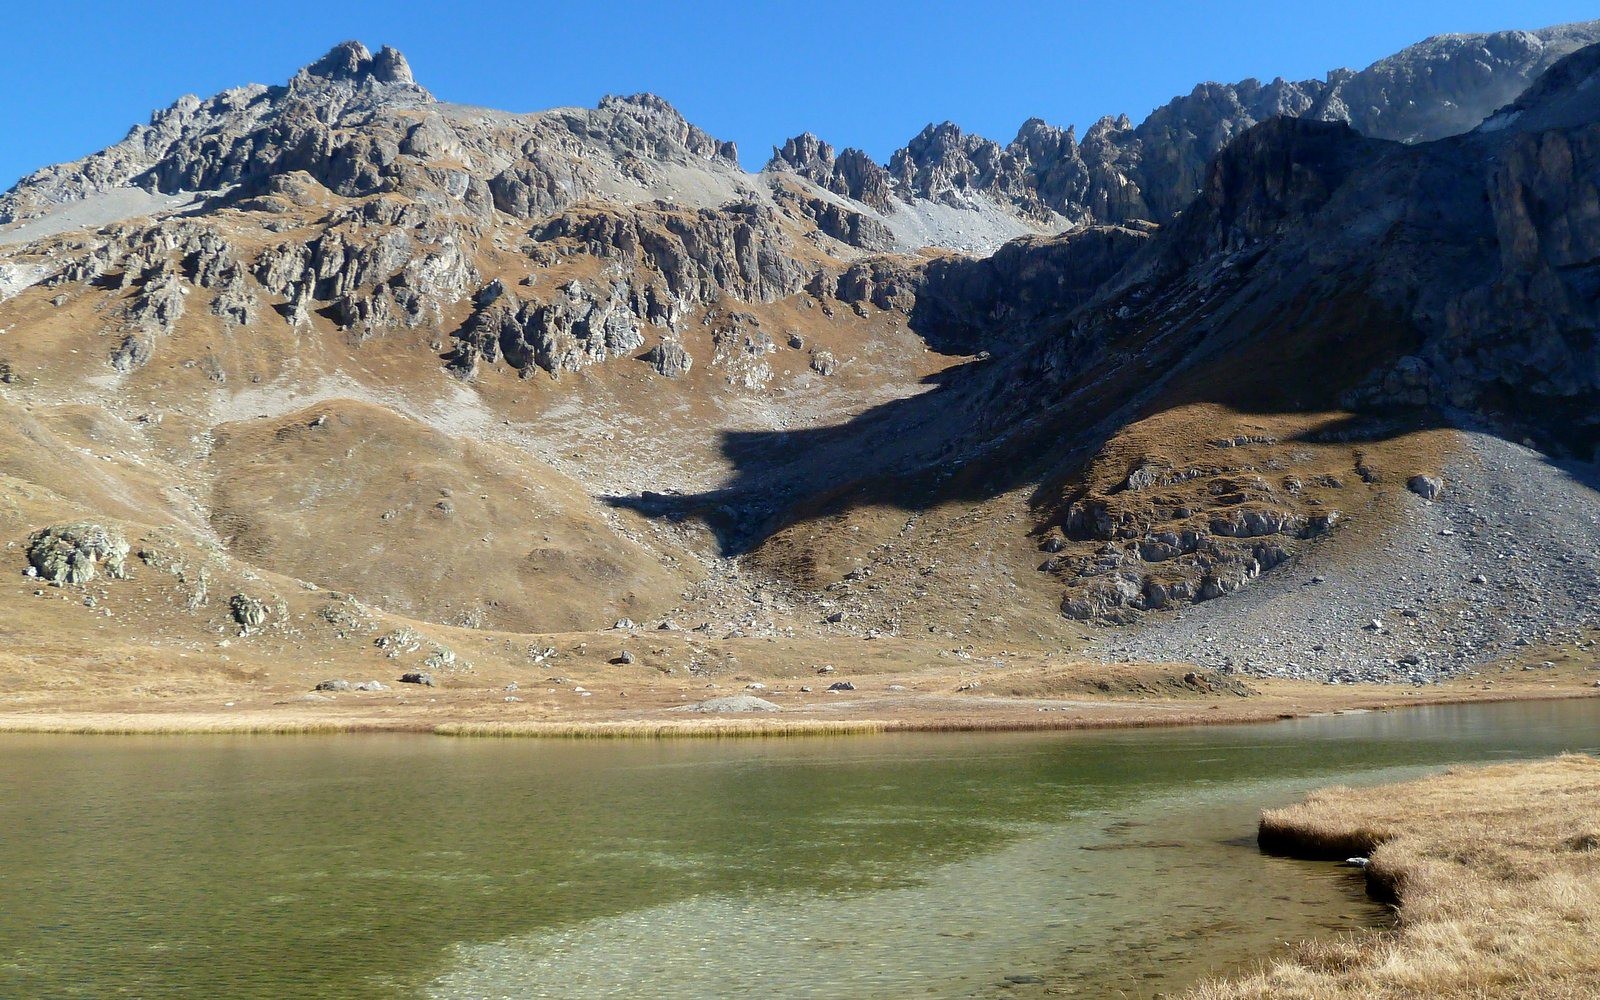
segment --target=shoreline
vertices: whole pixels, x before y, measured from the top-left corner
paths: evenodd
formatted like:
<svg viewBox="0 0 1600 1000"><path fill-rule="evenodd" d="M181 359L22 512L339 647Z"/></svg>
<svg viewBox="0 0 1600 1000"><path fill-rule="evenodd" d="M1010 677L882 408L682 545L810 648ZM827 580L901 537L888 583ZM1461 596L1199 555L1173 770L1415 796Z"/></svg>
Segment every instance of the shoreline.
<svg viewBox="0 0 1600 1000"><path fill-rule="evenodd" d="M1352 713L1521 701L1550 701L1600 697L1600 692L1586 676L1496 691L1442 686L1398 692L1377 686L1269 685L1260 693L1193 699L1079 699L914 697L894 700L871 698L841 700L800 714L742 713L693 718L674 717L675 705L643 707L638 712L612 710L537 714L487 710L470 698L483 692L467 690L445 703L396 707L371 699L312 705L284 702L235 710L173 704L133 709L125 705L43 707L34 711L0 711L0 734L127 736L242 735L425 735L460 738L614 739L778 738L916 733L1006 733L1126 730L1256 724Z"/></svg>
<svg viewBox="0 0 1600 1000"><path fill-rule="evenodd" d="M1315 1000L1353 1000L1357 998L1514 997L1535 1000L1589 996L1600 986L1600 954L1591 947L1600 925L1600 759L1577 753L1539 761L1455 768L1413 781L1355 789L1336 786L1313 793L1299 804L1262 813L1258 839L1263 852L1314 861L1361 858L1368 894L1396 906L1395 926L1337 939L1313 939L1245 974L1202 982L1183 994L1184 1000L1256 1000L1289 995Z"/></svg>

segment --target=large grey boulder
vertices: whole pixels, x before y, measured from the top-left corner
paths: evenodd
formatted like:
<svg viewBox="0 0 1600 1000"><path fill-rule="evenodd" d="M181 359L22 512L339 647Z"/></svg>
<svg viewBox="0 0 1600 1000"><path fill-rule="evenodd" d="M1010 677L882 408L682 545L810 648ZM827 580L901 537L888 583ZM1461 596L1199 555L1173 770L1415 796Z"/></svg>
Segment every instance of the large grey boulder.
<svg viewBox="0 0 1600 1000"><path fill-rule="evenodd" d="M663 340L648 352L645 359L659 374L672 378L679 377L689 372L693 365L693 358L680 342L673 340Z"/></svg>
<svg viewBox="0 0 1600 1000"><path fill-rule="evenodd" d="M90 522L79 522L48 527L35 532L28 540L27 555L30 566L38 577L51 583L66 584L79 584L91 582L101 573L111 579L123 579L127 577L126 562L130 547L120 533L108 527Z"/></svg>
<svg viewBox="0 0 1600 1000"><path fill-rule="evenodd" d="M1443 481L1437 477L1419 474L1411 477L1407 483L1407 488L1413 493L1429 501L1435 500L1442 494L1444 487Z"/></svg>

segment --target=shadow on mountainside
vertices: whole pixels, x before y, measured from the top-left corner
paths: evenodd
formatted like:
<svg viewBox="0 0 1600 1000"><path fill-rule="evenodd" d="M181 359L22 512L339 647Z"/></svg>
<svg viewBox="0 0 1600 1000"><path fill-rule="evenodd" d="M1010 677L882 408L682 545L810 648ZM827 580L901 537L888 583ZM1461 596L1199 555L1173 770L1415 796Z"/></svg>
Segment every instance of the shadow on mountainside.
<svg viewBox="0 0 1600 1000"><path fill-rule="evenodd" d="M1593 228L1591 171L1600 160L1590 111L1558 118L1543 132L1480 131L1413 147L1367 139L1340 125L1280 117L1247 130L1214 159L1202 192L1180 219L1131 256L1083 255L1070 237L1011 244L1001 264L950 264L952 279L916 291L926 310L912 309L913 328L938 349L965 350L992 341L996 356L945 372L921 395L884 404L840 425L803 432L730 432L721 444L737 471L725 489L695 495L612 498L611 503L655 516L703 518L728 556L748 553L786 525L874 505L920 512L945 503L973 504L1028 487L1035 528L1058 522L1081 471L1126 427L1167 414L1226 413L1304 428L1306 419L1355 412L1316 435L1355 444L1457 423L1440 408L1463 394L1510 440L1531 439L1550 454L1590 458L1600 440L1600 375L1594 374L1600 236ZM1033 262L1054 252L1073 260L1120 264L1055 296ZM1173 443L1191 449L1174 460L1205 465L1209 427L1169 426ZM1569 58L1570 65L1600 66L1600 45Z"/></svg>
<svg viewBox="0 0 1600 1000"><path fill-rule="evenodd" d="M1354 311L1325 310L1326 321L1301 330L1294 339L1261 330L1247 348L1220 360L1208 357L1204 324L1153 335L1137 324L1100 343L1076 343L1069 329L1058 324L1028 349L959 366L927 380L927 391L877 406L842 424L800 431L724 433L721 450L737 469L731 482L721 489L695 494L652 493L607 498L608 503L654 517L698 519L714 532L723 556L746 555L786 526L880 505L917 513L944 504L975 504L1026 488L1038 527L1056 521L1071 480L1130 423L1201 404L1215 404L1249 421L1340 411L1338 395L1367 372L1399 357L1416 344L1416 334L1403 324L1388 323L1386 336L1371 336L1379 310L1371 305ZM1318 426L1313 443L1375 441L1449 424L1441 413L1416 408L1386 413L1356 413ZM1299 354L1339 354L1346 360L1339 366L1301 364ZM1192 438L1202 442L1224 432L1222 427L1192 427Z"/></svg>

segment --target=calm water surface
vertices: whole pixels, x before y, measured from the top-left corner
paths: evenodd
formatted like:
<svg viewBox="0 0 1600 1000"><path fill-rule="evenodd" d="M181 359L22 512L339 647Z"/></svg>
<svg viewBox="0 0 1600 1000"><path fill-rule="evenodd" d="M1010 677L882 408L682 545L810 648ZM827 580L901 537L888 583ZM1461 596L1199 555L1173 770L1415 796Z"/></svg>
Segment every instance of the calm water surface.
<svg viewBox="0 0 1600 1000"><path fill-rule="evenodd" d="M1260 856L1252 845L1256 813L1322 783L1386 781L1448 763L1600 749L1600 700L1413 710L1214 729L1020 735L914 735L757 741L563 742L387 737L0 737L0 997L821 997L1150 996L1249 962L1291 940L1382 920L1345 870Z"/></svg>

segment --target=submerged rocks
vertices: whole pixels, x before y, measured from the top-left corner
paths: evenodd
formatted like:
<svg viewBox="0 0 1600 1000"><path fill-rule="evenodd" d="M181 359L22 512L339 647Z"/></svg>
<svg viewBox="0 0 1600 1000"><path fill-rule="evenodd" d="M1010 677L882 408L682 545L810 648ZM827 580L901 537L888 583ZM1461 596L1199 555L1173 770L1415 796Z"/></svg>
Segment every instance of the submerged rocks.
<svg viewBox="0 0 1600 1000"><path fill-rule="evenodd" d="M48 582L59 584L81 584L93 581L102 571L108 579L125 579L127 575L126 560L131 548L120 532L89 521L44 528L30 536L27 547L27 556L30 566L38 577Z"/></svg>

